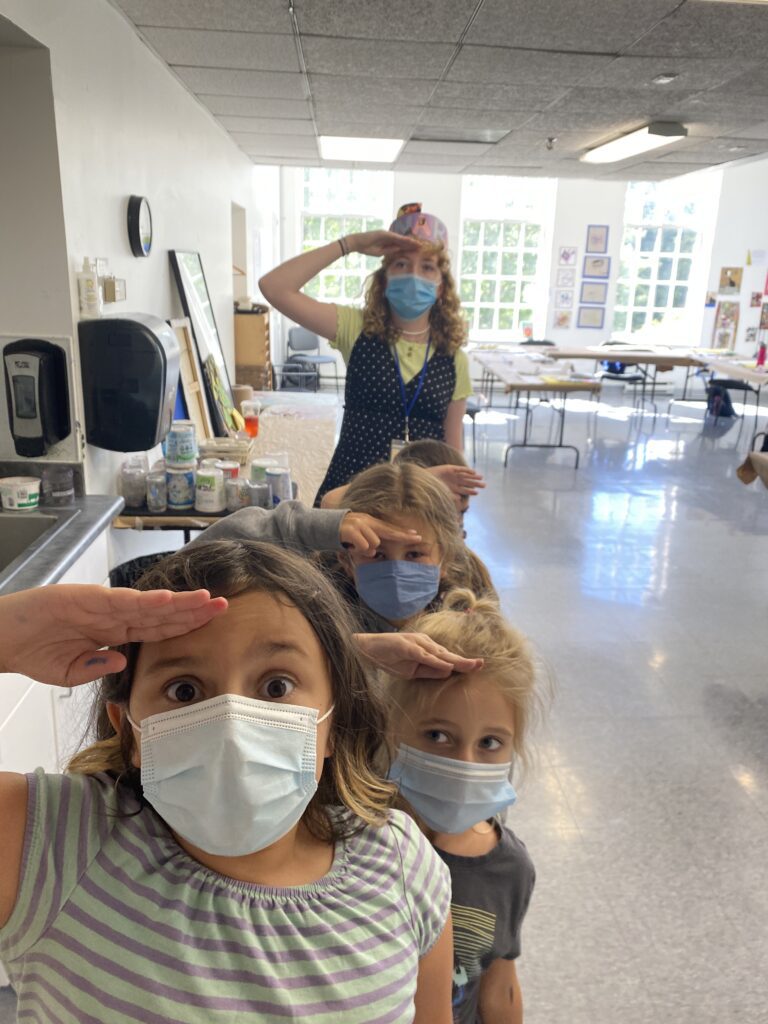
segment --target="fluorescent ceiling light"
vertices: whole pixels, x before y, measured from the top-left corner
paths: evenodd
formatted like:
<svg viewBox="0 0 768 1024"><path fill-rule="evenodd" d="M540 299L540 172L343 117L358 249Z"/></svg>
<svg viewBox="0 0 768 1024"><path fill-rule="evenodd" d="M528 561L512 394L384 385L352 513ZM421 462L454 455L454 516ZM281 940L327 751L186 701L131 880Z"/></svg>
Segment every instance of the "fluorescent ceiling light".
<svg viewBox="0 0 768 1024"><path fill-rule="evenodd" d="M582 161L595 164L618 162L660 147L666 146L687 136L687 130L682 124L657 122L590 150L581 156Z"/></svg>
<svg viewBox="0 0 768 1024"><path fill-rule="evenodd" d="M322 158L328 160L359 162L371 162L392 163L397 157L404 143L404 139L390 139L384 138L319 136L320 153Z"/></svg>

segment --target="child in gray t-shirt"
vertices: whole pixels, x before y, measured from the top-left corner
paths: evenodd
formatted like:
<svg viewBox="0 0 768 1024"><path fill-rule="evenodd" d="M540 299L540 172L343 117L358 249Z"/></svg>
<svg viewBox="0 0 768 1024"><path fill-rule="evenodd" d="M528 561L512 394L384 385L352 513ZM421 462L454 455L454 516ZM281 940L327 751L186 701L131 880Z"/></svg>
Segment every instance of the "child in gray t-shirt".
<svg viewBox="0 0 768 1024"><path fill-rule="evenodd" d="M455 1024L472 1024L491 1019L523 1024L523 1005L515 964L521 950L520 932L536 879L533 864L523 843L496 819L517 798L510 782L513 760L526 758L526 744L531 723L542 704L538 675L527 641L505 621L495 601L461 590L449 592L440 611L417 618L412 628L465 657L483 657L482 668L443 680L395 680L389 688L391 745L394 759L389 776L398 786L404 806L417 818L451 873L454 946L453 1012Z"/></svg>

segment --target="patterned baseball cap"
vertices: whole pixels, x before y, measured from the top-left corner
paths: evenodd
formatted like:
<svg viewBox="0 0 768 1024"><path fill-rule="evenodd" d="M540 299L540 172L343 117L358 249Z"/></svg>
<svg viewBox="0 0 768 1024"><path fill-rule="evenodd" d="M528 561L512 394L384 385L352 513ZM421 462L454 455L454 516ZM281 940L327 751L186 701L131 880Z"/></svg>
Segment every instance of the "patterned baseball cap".
<svg viewBox="0 0 768 1024"><path fill-rule="evenodd" d="M400 207L396 218L390 226L390 230L405 236L413 237L426 242L447 244L448 234L445 224L436 216L422 212L422 203L408 203Z"/></svg>

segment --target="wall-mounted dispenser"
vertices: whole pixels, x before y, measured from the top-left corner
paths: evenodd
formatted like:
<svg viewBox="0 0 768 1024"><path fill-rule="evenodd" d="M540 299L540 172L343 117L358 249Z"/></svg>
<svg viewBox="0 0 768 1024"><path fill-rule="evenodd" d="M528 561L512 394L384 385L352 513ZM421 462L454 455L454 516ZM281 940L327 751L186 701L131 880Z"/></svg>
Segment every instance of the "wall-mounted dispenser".
<svg viewBox="0 0 768 1024"><path fill-rule="evenodd" d="M45 340L29 338L9 342L2 347L9 423L16 454L24 458L37 458L45 455L49 447L67 437L71 431L68 395L69 391L66 356L61 348Z"/></svg>
<svg viewBox="0 0 768 1024"><path fill-rule="evenodd" d="M162 319L146 314L131 314L125 317L81 321L78 325L86 433L86 440L94 446L118 452L146 451L162 441L170 428L178 385L180 353L178 341L173 331Z"/></svg>

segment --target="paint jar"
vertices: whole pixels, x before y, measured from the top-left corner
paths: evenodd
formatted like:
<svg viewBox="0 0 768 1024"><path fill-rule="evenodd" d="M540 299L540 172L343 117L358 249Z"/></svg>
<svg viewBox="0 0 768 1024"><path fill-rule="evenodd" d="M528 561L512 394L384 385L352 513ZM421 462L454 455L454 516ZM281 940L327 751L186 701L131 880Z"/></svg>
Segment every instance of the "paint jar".
<svg viewBox="0 0 768 1024"><path fill-rule="evenodd" d="M217 466L211 467L206 466L198 469L196 473L195 486L195 511L206 513L219 513L224 511L226 507L226 500L224 486L224 477L222 471Z"/></svg>
<svg viewBox="0 0 768 1024"><path fill-rule="evenodd" d="M222 471L225 481L228 479L236 479L239 475L240 466L239 462L232 460L216 460L216 467Z"/></svg>
<svg viewBox="0 0 768 1024"><path fill-rule="evenodd" d="M183 420L174 420L166 439L165 456L167 464L176 467L194 467L197 461L198 451L195 427L193 421Z"/></svg>
<svg viewBox="0 0 768 1024"><path fill-rule="evenodd" d="M273 506L278 505L282 501L291 500L292 496L292 486L290 470L279 466L272 468L267 468L266 473L267 483L269 487L271 500Z"/></svg>
<svg viewBox="0 0 768 1024"><path fill-rule="evenodd" d="M27 510L37 508L39 504L40 478L17 476L15 477L7 477L0 479L0 495L3 508L7 510Z"/></svg>
<svg viewBox="0 0 768 1024"><path fill-rule="evenodd" d="M144 508L146 497L146 482L148 471L148 464L146 455L129 457L122 463L120 471L120 491L124 499L127 508L140 509Z"/></svg>
<svg viewBox="0 0 768 1024"><path fill-rule="evenodd" d="M250 485L246 479L238 477L224 479L225 489L226 510L229 512L235 512L251 504Z"/></svg>
<svg viewBox="0 0 768 1024"><path fill-rule="evenodd" d="M261 483L257 482L248 481L249 503L251 506L268 509L273 508L272 503L269 485L265 482Z"/></svg>
<svg viewBox="0 0 768 1024"><path fill-rule="evenodd" d="M166 471L167 501L168 510L179 511L191 510L194 506L195 494L195 473L193 469L186 469L169 467Z"/></svg>
<svg viewBox="0 0 768 1024"><path fill-rule="evenodd" d="M153 470L147 475L146 482L146 500L149 513L161 513L167 511L167 479L165 470Z"/></svg>
<svg viewBox="0 0 768 1024"><path fill-rule="evenodd" d="M267 469L276 467L278 463L273 457L255 457L250 464L250 480L254 483L266 483L267 479L266 475Z"/></svg>

